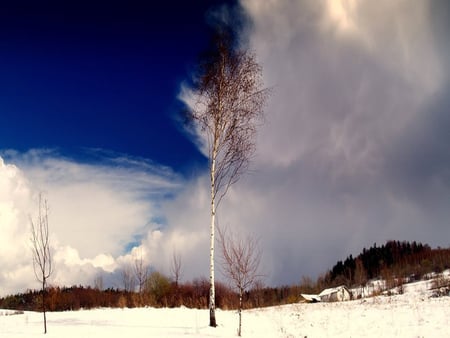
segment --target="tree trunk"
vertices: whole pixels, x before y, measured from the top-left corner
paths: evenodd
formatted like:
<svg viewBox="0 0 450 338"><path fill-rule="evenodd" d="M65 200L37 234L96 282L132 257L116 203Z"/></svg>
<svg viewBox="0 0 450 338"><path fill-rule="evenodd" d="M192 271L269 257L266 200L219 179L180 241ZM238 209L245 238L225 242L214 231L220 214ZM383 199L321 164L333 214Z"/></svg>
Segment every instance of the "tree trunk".
<svg viewBox="0 0 450 338"><path fill-rule="evenodd" d="M211 213L210 236L210 297L209 301L210 319L210 327L216 327L217 325L215 315L215 289L214 266L214 256L215 234L215 215L216 211L215 206L215 170L217 151L217 140L215 136L214 141L212 159L210 171L211 189Z"/></svg>
<svg viewBox="0 0 450 338"><path fill-rule="evenodd" d="M42 305L44 321L44 334L48 333L47 332L46 314L45 297L45 287L46 285L45 278L43 278L42 287Z"/></svg>
<svg viewBox="0 0 450 338"><path fill-rule="evenodd" d="M243 290L240 289L239 294L239 307L238 311L239 315L239 323L238 332L238 336L241 336L242 318L242 306Z"/></svg>

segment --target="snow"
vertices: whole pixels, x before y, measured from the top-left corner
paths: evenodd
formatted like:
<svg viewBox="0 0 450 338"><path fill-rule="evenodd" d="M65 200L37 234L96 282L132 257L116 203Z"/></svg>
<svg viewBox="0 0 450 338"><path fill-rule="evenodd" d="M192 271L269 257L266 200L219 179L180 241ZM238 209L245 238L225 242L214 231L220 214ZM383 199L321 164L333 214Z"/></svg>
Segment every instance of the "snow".
<svg viewBox="0 0 450 338"><path fill-rule="evenodd" d="M431 281L423 281L405 285L403 294L391 296L380 296L344 302L307 304L303 303L259 309L247 310L243 312L243 337L407 337L450 337L450 297L446 296L434 298L430 289ZM181 307L173 309L140 308L136 309L100 309L85 311L48 313L48 333L46 337L63 337L67 338L84 337L125 337L129 338L150 337L235 337L237 332L238 318L236 311L217 311L216 315L219 325L216 329L208 327L208 310L189 309ZM0 337L14 338L19 337L42 337L42 314L31 312L17 314L8 310L0 310Z"/></svg>

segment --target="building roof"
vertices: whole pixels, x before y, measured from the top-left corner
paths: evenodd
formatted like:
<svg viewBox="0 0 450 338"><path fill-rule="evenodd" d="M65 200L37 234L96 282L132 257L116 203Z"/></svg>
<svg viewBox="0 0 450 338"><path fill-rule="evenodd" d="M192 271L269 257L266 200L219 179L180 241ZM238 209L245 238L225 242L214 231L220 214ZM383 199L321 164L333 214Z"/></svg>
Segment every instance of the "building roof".
<svg viewBox="0 0 450 338"><path fill-rule="evenodd" d="M325 296L341 291L343 289L347 290L348 291L347 287L343 285L333 288L324 289L318 296L320 297Z"/></svg>
<svg viewBox="0 0 450 338"><path fill-rule="evenodd" d="M301 294L302 297L306 300L312 302L320 302L321 300L319 296L314 294Z"/></svg>

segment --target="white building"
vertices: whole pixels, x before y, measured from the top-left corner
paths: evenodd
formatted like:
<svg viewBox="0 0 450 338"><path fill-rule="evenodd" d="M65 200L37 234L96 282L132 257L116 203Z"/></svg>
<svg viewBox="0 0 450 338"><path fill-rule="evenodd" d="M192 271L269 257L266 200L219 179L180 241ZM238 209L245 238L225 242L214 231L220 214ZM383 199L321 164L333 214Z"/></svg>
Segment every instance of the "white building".
<svg viewBox="0 0 450 338"><path fill-rule="evenodd" d="M351 300L351 294L346 286L337 286L339 287L324 289L319 295L305 294L300 294L304 299L309 302L327 302L346 301Z"/></svg>
<svg viewBox="0 0 450 338"><path fill-rule="evenodd" d="M346 301L351 300L351 294L347 287L343 285L333 288L329 288L324 290L318 295L321 301L325 302Z"/></svg>

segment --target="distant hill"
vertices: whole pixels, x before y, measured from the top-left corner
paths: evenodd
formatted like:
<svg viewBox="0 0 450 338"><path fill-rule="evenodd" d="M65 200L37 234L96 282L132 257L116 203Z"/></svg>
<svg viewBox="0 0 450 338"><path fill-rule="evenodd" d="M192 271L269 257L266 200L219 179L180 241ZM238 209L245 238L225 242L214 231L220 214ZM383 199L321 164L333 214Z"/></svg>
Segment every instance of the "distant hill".
<svg viewBox="0 0 450 338"><path fill-rule="evenodd" d="M361 285L371 279L380 277L386 280L392 278L420 279L426 274L432 272L440 272L446 269L450 268L450 249L446 248L440 248L432 249L429 245L415 242L399 241L387 241L386 244L379 246L376 243L368 249L364 248L358 256L354 257L350 255L343 261L338 261L325 275L322 281L325 285L334 286L344 284L349 286L356 285Z"/></svg>

